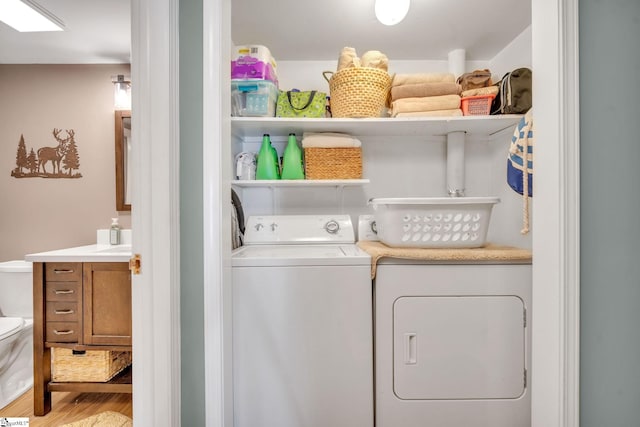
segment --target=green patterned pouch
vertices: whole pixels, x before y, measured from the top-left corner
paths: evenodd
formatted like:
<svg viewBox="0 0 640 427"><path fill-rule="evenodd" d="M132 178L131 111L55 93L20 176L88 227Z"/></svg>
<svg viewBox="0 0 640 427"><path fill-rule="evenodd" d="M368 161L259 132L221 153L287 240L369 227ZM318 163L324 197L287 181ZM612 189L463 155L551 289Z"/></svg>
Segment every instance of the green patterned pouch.
<svg viewBox="0 0 640 427"><path fill-rule="evenodd" d="M313 118L324 118L326 109L326 93L315 91L303 91L299 92L287 91L280 91L277 101L276 110L276 117L283 117L294 118L298 117Z"/></svg>

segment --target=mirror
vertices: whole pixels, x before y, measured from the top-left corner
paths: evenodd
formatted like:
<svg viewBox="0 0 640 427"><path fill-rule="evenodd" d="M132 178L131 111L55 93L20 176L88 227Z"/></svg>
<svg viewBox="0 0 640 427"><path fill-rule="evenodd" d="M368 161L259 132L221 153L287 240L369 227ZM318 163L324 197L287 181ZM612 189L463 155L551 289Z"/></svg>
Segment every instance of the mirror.
<svg viewBox="0 0 640 427"><path fill-rule="evenodd" d="M131 211L130 194L130 180L129 167L130 169L129 155L131 151L131 112L128 110L115 110L115 165L116 187L116 207L117 211Z"/></svg>

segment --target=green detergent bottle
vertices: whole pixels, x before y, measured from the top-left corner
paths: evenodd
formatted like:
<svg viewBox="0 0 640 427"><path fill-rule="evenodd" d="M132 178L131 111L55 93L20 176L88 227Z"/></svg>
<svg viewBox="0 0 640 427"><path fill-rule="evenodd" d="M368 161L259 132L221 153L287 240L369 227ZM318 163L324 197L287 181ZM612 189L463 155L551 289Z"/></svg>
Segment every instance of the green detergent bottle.
<svg viewBox="0 0 640 427"><path fill-rule="evenodd" d="M288 142L283 155L282 174L282 179L290 179L292 180L305 178L304 174L302 158L302 152L297 143L295 133L290 133L288 137Z"/></svg>
<svg viewBox="0 0 640 427"><path fill-rule="evenodd" d="M258 153L256 171L256 179L261 180L274 180L279 179L278 163L277 154L274 154L275 150L271 144L270 138L268 134L264 134L261 147Z"/></svg>
<svg viewBox="0 0 640 427"><path fill-rule="evenodd" d="M273 158L275 162L275 167L277 176L277 180L281 178L281 170L280 159L278 155L277 150L273 146L271 142L271 140L269 140L270 147L272 152Z"/></svg>

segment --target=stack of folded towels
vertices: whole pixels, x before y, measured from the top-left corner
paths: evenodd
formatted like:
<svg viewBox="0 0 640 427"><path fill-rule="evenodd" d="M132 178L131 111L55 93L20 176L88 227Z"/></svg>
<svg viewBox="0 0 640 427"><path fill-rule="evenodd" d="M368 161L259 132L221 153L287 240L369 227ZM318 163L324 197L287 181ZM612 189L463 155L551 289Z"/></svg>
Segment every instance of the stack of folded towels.
<svg viewBox="0 0 640 427"><path fill-rule="evenodd" d="M361 147L361 141L351 135L342 133L326 132L315 133L311 132L305 132L301 142L303 148L354 148Z"/></svg>
<svg viewBox="0 0 640 427"><path fill-rule="evenodd" d="M450 73L421 73L417 74L396 74L392 80L391 95L391 104L390 115L394 117L437 116L461 116L463 112L460 108L461 100L461 86L457 83L454 75Z"/></svg>

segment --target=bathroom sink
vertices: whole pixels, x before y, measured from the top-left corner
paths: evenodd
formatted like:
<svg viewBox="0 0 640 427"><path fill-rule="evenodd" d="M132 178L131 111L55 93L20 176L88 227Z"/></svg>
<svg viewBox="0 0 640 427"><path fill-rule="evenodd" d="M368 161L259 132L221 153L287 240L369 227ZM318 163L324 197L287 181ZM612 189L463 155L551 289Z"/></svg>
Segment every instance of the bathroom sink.
<svg viewBox="0 0 640 427"><path fill-rule="evenodd" d="M105 249L97 250L97 252L102 253L112 253L117 254L126 253L130 253L132 249L130 245L115 245L109 247Z"/></svg>

